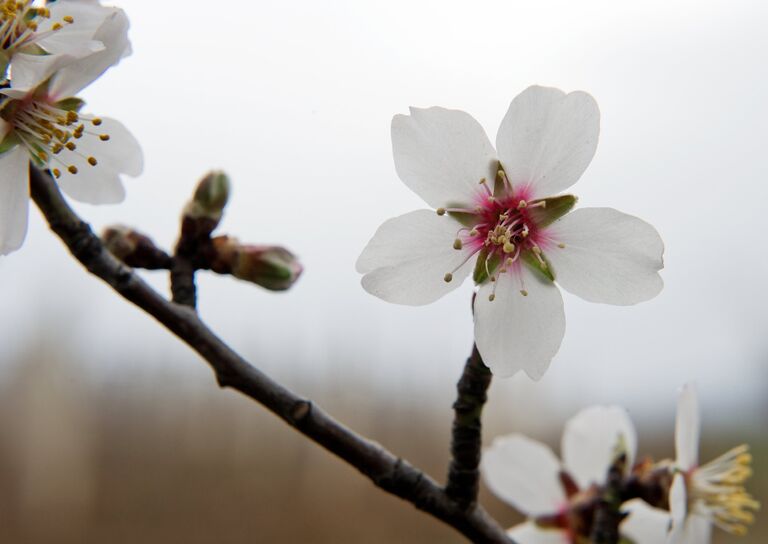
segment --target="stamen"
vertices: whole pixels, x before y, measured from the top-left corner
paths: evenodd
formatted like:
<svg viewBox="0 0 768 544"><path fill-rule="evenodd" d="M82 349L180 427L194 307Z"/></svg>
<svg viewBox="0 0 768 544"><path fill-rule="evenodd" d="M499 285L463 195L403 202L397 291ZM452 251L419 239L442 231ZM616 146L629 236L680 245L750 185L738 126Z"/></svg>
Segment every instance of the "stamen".
<svg viewBox="0 0 768 544"><path fill-rule="evenodd" d="M462 241L458 238L457 238L454 240L453 247L455 250L461 250L463 247Z"/></svg>
<svg viewBox="0 0 768 544"><path fill-rule="evenodd" d="M78 173L78 170L76 166L74 165L69 165L67 168L68 172L74 175Z"/></svg>
<svg viewBox="0 0 768 544"><path fill-rule="evenodd" d="M454 276L450 273L446 273L444 276L444 280L446 283L450 283L452 281L453 277Z"/></svg>
<svg viewBox="0 0 768 544"><path fill-rule="evenodd" d="M519 210L523 209L527 207L527 203L526 201L521 199L518 204L517 209Z"/></svg>
<svg viewBox="0 0 768 544"><path fill-rule="evenodd" d="M445 215L446 211L445 208L440 207L442 208L437 208L436 212L438 216L442 216Z"/></svg>
<svg viewBox="0 0 768 544"><path fill-rule="evenodd" d="M566 245L563 243L559 243L558 242L557 247L561 249L565 249Z"/></svg>

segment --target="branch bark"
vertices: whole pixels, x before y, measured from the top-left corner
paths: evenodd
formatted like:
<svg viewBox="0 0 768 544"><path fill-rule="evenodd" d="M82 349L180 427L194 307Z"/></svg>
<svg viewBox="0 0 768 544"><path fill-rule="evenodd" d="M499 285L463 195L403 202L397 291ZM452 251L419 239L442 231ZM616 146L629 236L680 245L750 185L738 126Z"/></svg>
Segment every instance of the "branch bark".
<svg viewBox="0 0 768 544"><path fill-rule="evenodd" d="M479 464L481 459L482 437L481 433L482 429L481 416L483 407L487 400L487 393L492 377L491 371L486 367L475 344L471 355L466 362L461 378L457 384L457 399L453 405L455 415L452 430L451 452L452 458L449 469L446 487L446 494L464 508L468 508L477 501L479 486Z"/></svg>
<svg viewBox="0 0 768 544"><path fill-rule="evenodd" d="M206 326L191 307L167 301L150 287L131 269L109 253L87 223L80 219L66 203L53 179L48 174L30 166L30 185L32 198L45 217L50 227L61 239L75 258L91 273L105 281L120 295L146 312L205 359L212 369L220 386L232 388L255 400L303 434L356 468L382 489L409 502L414 506L453 527L473 542L495 544L514 544L494 519L478 504L466 509L455 501L430 477L376 443L359 435L333 418L311 401L295 394L260 371L235 352Z"/></svg>

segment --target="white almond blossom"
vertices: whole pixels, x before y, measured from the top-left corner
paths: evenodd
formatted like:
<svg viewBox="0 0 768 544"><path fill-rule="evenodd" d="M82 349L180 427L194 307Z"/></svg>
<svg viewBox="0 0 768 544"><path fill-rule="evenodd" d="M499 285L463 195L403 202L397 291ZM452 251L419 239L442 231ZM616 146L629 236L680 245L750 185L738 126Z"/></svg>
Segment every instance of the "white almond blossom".
<svg viewBox="0 0 768 544"><path fill-rule="evenodd" d="M128 21L123 11L114 11L95 33L95 38L104 45L104 49L73 62L64 62L37 86L27 90L14 87L0 90L5 97L0 106L0 255L19 249L26 234L29 193L28 172L30 159L39 167L49 169L65 192L76 200L96 204L120 202L125 196L120 174L138 176L143 168L143 156L138 142L119 121L80 113L83 102L74 96L121 59L130 48L127 36Z"/></svg>
<svg viewBox="0 0 768 544"><path fill-rule="evenodd" d="M700 430L700 416L696 388L689 384L682 388L679 395L675 437L676 449L675 474L669 497L672 525L667 544L706 544L710 542L713 525L735 535L745 535L748 527L754 520L753 512L759 509L759 503L747 493L743 483L752 475L751 462L752 458L747 445L738 446L705 465L699 465L698 453Z"/></svg>
<svg viewBox="0 0 768 544"><path fill-rule="evenodd" d="M568 213L577 201L572 195L557 195L575 183L586 169L596 151L599 129L599 110L593 98L583 91L566 94L558 89L534 86L515 97L498 130L495 150L480 124L465 112L435 107L425 109L411 108L410 115L396 115L392 122L392 141L396 170L402 181L437 211L418 210L384 222L356 261L365 290L389 302L412 305L429 304L458 287L470 273L479 287L474 306L476 344L485 362L496 375L509 376L522 369L533 379L540 379L559 348L565 328L562 297L556 284L589 301L625 305L646 301L660 292L663 244L656 230L645 221L609 208L587 208Z"/></svg>
<svg viewBox="0 0 768 544"><path fill-rule="evenodd" d="M31 0L0 0L0 80L7 79L11 71L15 87L30 88L41 82L40 76L46 73L50 75L52 66L65 60L82 58L104 49L104 44L95 36L103 25L120 10L116 8L101 6L97 0L61 0L45 6Z"/></svg>
<svg viewBox="0 0 768 544"><path fill-rule="evenodd" d="M508 533L518 544L577 544L579 536L589 532L590 515L585 515L597 492L597 487L604 484L619 447L626 453L627 474L634 461L636 446L636 433L624 408L595 406L582 411L566 423L561 445L562 463L549 447L523 435L515 434L496 438L483 455L481 469L485 483L495 495L527 516L529 520L510 529ZM635 517L634 509L630 509L631 513L621 526L622 535L630 536L635 544L659 544L658 536L666 534L666 519L640 512L642 519Z"/></svg>

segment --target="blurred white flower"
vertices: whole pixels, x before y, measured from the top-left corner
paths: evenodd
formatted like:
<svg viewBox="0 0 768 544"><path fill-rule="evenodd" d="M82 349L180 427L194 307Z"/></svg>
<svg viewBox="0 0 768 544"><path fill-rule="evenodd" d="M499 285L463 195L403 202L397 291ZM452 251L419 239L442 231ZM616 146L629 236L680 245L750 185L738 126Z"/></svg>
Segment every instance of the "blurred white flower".
<svg viewBox="0 0 768 544"><path fill-rule="evenodd" d="M481 468L485 483L494 494L527 516L530 520L509 530L509 535L520 544L574 543L579 535L589 534L591 514L590 507L596 497L597 487L605 483L609 469L614 461L618 445L626 454L626 472L633 465L636 448L636 437L634 428L625 410L619 407L596 406L584 410L567 422L561 442L562 464L548 446L518 434L496 438L483 455ZM627 527L636 544L660 544L653 538L665 536L668 516L661 517L647 514L641 505L636 516L634 507L621 527L623 535Z"/></svg>
<svg viewBox="0 0 768 544"><path fill-rule="evenodd" d="M650 299L660 292L663 244L655 228L641 220L609 208L588 208L569 213L577 199L571 195L554 196L577 182L595 153L599 130L599 109L590 94L533 86L515 97L498 131L496 152L479 123L464 112L439 108L411 109L411 115L395 115L391 126L395 167L402 181L438 211L418 210L384 222L356 262L365 290L389 302L413 305L429 304L454 289L474 270L473 279L480 287L474 304L476 344L485 362L496 375L509 376L522 369L533 379L540 379L559 348L565 329L562 297L555 283L588 301L627 305Z"/></svg>
<svg viewBox="0 0 768 544"><path fill-rule="evenodd" d="M676 449L675 474L669 497L672 524L668 544L705 544L710 542L712 524L732 534L743 535L754 519L753 512L759 509L760 504L747 493L743 483L752 475L751 462L752 458L747 445L738 446L705 465L699 465L698 456L700 429L700 416L696 388L690 384L683 387L679 394L675 437Z"/></svg>
<svg viewBox="0 0 768 544"><path fill-rule="evenodd" d="M102 7L97 0L60 0L47 6L41 6L31 0L0 0L0 80L8 79L10 64L14 87L27 89L35 86L52 73L52 68L59 63L85 57L104 49L104 45L97 36L105 23L121 10L111 7Z"/></svg>
<svg viewBox="0 0 768 544"><path fill-rule="evenodd" d="M78 112L84 103L74 96L122 58L130 48L127 36L128 21L122 11L115 11L101 26L96 34L105 49L73 62L62 62L55 72L41 84L28 90L13 87L0 90L5 97L0 106L0 254L6 254L20 247L26 234L29 192L28 171L30 158L38 167L49 168L64 191L75 200L96 204L120 202L125 196L119 174L138 176L143 168L143 158L139 144L123 125L112 119L95 117Z"/></svg>

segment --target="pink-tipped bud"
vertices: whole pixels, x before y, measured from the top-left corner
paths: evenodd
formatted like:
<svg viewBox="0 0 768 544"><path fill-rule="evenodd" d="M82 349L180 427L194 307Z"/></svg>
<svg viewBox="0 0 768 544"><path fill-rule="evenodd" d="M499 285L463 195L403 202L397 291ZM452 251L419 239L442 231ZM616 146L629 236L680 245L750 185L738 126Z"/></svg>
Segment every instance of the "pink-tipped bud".
<svg viewBox="0 0 768 544"><path fill-rule="evenodd" d="M230 274L239 279L257 284L269 290L280 291L289 289L299 278L303 269L296 256L286 249L279 246L253 245L241 244L234 238L226 236L221 236L213 239L213 245L215 256L211 268L218 273Z"/></svg>
<svg viewBox="0 0 768 544"><path fill-rule="evenodd" d="M118 225L105 228L101 236L105 248L116 257L128 265L136 268L153 269L168 269L171 265L171 258L163 250L159 249L149 237L129 227Z"/></svg>

